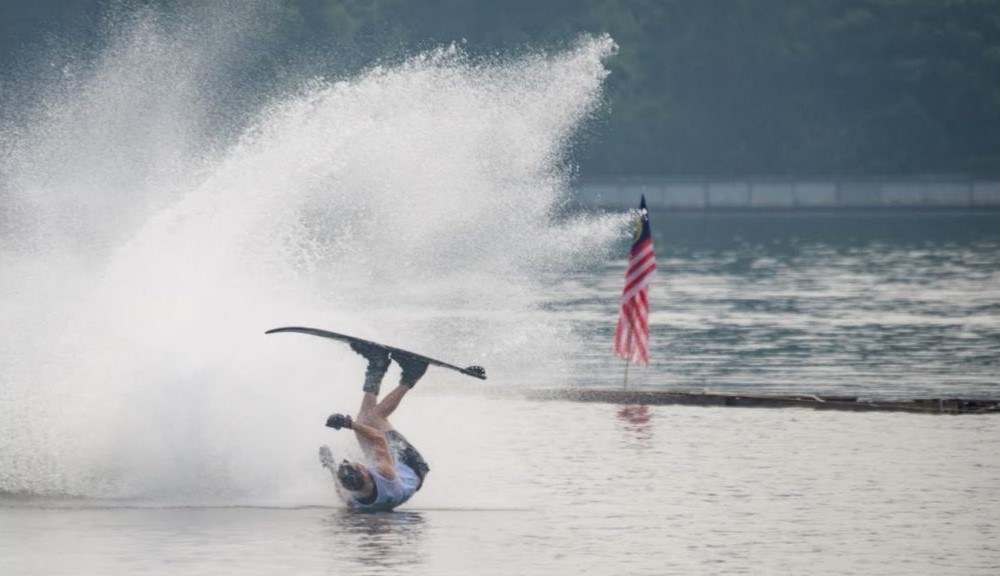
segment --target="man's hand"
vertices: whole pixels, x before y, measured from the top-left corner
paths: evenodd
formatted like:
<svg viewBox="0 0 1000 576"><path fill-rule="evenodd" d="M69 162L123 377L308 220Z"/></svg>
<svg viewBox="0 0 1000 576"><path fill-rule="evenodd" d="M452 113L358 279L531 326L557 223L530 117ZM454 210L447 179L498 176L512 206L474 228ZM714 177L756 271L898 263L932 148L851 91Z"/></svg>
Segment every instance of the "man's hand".
<svg viewBox="0 0 1000 576"><path fill-rule="evenodd" d="M337 413L329 416L326 422L326 426L338 430L342 428L353 429L353 422L351 416Z"/></svg>

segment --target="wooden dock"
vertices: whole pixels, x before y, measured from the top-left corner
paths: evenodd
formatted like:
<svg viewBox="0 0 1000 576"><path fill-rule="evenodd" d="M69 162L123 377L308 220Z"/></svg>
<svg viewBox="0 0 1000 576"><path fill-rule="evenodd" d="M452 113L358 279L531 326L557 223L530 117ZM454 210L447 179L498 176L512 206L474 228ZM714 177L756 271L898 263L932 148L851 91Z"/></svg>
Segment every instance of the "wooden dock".
<svg viewBox="0 0 1000 576"><path fill-rule="evenodd" d="M679 391L671 390L565 388L561 389L538 389L525 392L528 398L534 400L556 400L582 402L593 402L626 405L682 405L780 408L807 408L819 410L868 411L906 412L936 414L973 414L1000 413L1000 399L937 398L904 400L876 400L845 396L775 395Z"/></svg>

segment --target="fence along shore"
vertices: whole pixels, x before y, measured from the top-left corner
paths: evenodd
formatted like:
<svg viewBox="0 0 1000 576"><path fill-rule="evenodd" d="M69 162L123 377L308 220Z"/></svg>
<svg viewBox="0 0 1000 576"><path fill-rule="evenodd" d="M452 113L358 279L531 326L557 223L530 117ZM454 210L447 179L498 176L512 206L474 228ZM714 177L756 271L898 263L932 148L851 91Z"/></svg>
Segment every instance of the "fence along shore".
<svg viewBox="0 0 1000 576"><path fill-rule="evenodd" d="M757 209L790 210L890 208L941 209L1000 209L1000 180L950 179L945 178L866 180L855 179L805 180L776 179L679 179L636 177L628 178L583 180L574 186L574 200L584 207L627 208L636 206L641 195L645 195L648 207L687 210L752 210Z"/></svg>

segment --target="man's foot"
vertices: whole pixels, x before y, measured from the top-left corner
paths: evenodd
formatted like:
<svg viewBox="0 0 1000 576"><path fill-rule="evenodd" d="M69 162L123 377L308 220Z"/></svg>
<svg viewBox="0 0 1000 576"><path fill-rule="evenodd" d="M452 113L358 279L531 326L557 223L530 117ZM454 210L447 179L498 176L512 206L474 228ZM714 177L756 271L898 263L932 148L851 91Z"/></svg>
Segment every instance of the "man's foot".
<svg viewBox="0 0 1000 576"><path fill-rule="evenodd" d="M328 446L324 445L319 448L319 459L322 466L332 471L334 470L334 459L331 450Z"/></svg>
<svg viewBox="0 0 1000 576"><path fill-rule="evenodd" d="M367 393L379 394L381 381L389 367L390 363L389 353L382 348L362 343L353 342L350 347L356 352L368 360L363 391Z"/></svg>
<svg viewBox="0 0 1000 576"><path fill-rule="evenodd" d="M351 429L353 426L352 416L336 413L329 416L326 422L326 426L338 430L345 428Z"/></svg>
<svg viewBox="0 0 1000 576"><path fill-rule="evenodd" d="M402 354L394 353L392 357L402 369L402 375L400 381L401 384L412 388L425 373L428 367L428 363L414 358L406 354Z"/></svg>

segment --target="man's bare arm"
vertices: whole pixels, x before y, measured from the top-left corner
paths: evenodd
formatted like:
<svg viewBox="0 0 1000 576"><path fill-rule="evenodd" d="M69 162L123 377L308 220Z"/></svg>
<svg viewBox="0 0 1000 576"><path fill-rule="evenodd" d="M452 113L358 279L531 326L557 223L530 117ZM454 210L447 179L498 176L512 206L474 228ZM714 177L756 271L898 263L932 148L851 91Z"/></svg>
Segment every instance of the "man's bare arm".
<svg viewBox="0 0 1000 576"><path fill-rule="evenodd" d="M395 480L397 476L390 450L384 435L381 431L373 427L354 421L351 428L358 434L364 436L366 440L370 442L373 450L373 455L376 461L376 465L381 475L390 480Z"/></svg>

